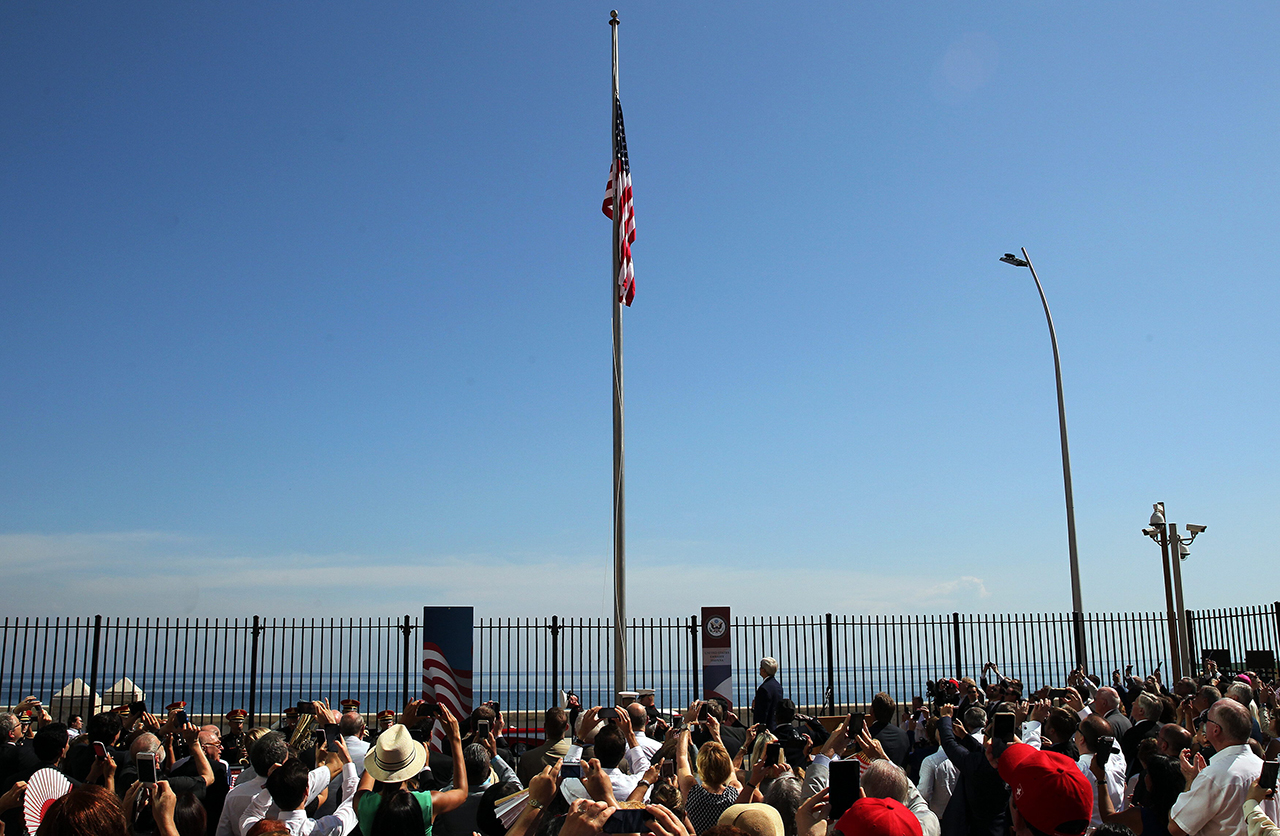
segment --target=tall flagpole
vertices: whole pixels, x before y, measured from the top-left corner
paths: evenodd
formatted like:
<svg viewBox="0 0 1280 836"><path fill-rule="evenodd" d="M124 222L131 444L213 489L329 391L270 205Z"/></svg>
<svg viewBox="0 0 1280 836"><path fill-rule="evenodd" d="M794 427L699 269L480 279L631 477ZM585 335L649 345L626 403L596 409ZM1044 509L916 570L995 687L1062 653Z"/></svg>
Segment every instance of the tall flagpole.
<svg viewBox="0 0 1280 836"><path fill-rule="evenodd" d="M622 332L622 303L618 280L620 265L621 188L614 187L613 200L612 249L612 269L609 283L612 315L613 374L613 519L614 541L614 692L626 691L627 667L626 629L624 443ZM613 139L613 158L615 169L618 161L617 132L615 128L618 115L618 14L616 10L611 12L612 54L612 117L609 131ZM621 171L616 176L621 180Z"/></svg>

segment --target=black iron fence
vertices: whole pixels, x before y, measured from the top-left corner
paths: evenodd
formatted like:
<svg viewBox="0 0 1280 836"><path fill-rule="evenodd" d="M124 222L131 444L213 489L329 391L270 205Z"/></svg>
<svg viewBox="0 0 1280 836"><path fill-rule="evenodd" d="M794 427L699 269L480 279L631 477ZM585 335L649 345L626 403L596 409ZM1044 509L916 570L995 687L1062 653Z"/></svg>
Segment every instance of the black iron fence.
<svg viewBox="0 0 1280 836"><path fill-rule="evenodd" d="M0 626L0 704L13 705L31 693L43 699L59 717L112 707L144 696L152 711L184 698L191 714L217 716L232 708L246 708L256 723L269 724L284 707L314 696L359 699L367 712L398 707L420 690L422 623L412 617L359 619L116 619L98 618L6 618ZM733 701L747 706L756 688L758 660L767 655L780 659L783 689L797 704L832 713L843 712L883 689L901 699L925 694L928 680L977 674L988 660L1032 688L1061 684L1074 661L1071 614L950 614L939 615L873 616L736 617L730 626L734 662ZM612 625L608 619L563 619L555 617L482 619L475 625L473 687L477 699L499 699L505 711L528 712L527 720L554 702L558 689L576 691L587 705L608 703L613 691ZM680 706L701 695L700 623L695 615L685 619L635 619L628 622L628 683L656 689L660 706ZM1192 659L1209 652L1238 669L1271 666L1280 647L1280 604L1187 612ZM1169 672L1169 618L1164 612L1083 615L1089 669L1103 676L1130 663L1143 674L1160 665Z"/></svg>
<svg viewBox="0 0 1280 836"><path fill-rule="evenodd" d="M400 706L419 688L422 638L420 622L410 618L328 619L243 618L239 619L94 618L5 618L0 628L0 702L10 707L29 695L39 696L58 717L89 713L145 698L149 711L160 712L172 701L186 700L191 715L218 716L233 708L245 708L253 720L270 724L286 706L318 695L359 699L367 711Z"/></svg>

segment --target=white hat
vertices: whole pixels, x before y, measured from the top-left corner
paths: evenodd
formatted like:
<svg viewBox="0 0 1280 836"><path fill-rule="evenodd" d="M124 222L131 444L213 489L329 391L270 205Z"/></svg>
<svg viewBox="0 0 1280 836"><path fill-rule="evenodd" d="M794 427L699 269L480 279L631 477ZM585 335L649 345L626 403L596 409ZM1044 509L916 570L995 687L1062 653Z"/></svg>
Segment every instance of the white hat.
<svg viewBox="0 0 1280 836"><path fill-rule="evenodd" d="M427 762L427 752L425 746L412 738L404 724L395 724L378 736L375 745L366 758L364 766L366 771L377 780L387 783L399 783L415 776L422 771Z"/></svg>

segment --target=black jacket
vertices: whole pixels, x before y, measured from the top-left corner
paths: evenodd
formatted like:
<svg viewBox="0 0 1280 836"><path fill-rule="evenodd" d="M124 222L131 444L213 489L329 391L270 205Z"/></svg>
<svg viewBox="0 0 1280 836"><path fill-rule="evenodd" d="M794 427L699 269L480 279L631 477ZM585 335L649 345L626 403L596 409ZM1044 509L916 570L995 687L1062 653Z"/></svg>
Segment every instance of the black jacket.
<svg viewBox="0 0 1280 836"><path fill-rule="evenodd" d="M877 722L871 726L869 730L872 737L879 742L890 760L899 766L905 768L907 763L910 746L910 738L906 731L891 722Z"/></svg>
<svg viewBox="0 0 1280 836"><path fill-rule="evenodd" d="M775 727L775 713L778 705L783 698L783 689L774 676L768 676L759 686L752 704L752 712L753 724L764 723L769 730L773 731Z"/></svg>
<svg viewBox="0 0 1280 836"><path fill-rule="evenodd" d="M958 768L959 776L956 788L941 820L941 836L1007 836L1009 829L1008 813L1009 789L989 761L981 745L969 737L959 741L954 735L951 717L942 717L937 725L939 738L949 760Z"/></svg>

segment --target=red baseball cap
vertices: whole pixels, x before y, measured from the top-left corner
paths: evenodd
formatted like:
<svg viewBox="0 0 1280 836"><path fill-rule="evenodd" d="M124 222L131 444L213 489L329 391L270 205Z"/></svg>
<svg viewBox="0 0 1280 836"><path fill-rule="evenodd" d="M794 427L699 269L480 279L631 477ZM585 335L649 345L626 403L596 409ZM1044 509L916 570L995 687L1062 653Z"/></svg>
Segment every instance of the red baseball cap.
<svg viewBox="0 0 1280 836"><path fill-rule="evenodd" d="M874 798L860 798L845 812L836 825L836 830L844 836L923 836L920 821L913 813L900 803L892 799Z"/></svg>
<svg viewBox="0 0 1280 836"><path fill-rule="evenodd" d="M1093 807L1093 787L1074 761L1062 754L1042 751L1023 743L1008 745L1000 757L998 765L999 776L1010 786L1013 803L1022 817L1036 829L1050 836L1081 836L1089 825Z"/></svg>

